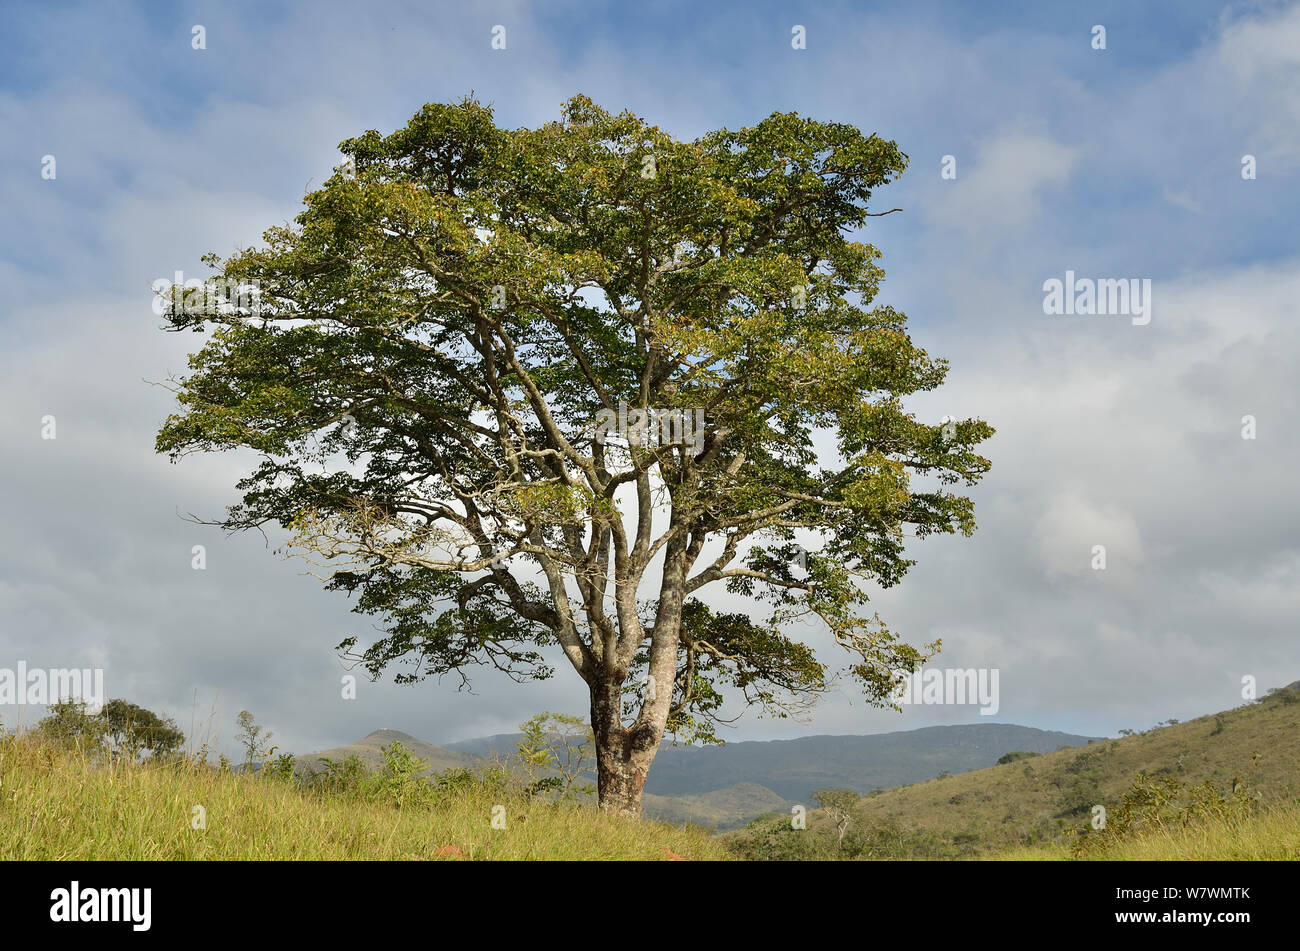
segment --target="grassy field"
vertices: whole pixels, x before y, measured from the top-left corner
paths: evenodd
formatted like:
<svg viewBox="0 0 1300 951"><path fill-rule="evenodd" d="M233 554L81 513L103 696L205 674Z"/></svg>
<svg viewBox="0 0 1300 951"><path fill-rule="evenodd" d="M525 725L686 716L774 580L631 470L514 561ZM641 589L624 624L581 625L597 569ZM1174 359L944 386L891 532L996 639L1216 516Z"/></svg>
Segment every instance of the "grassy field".
<svg viewBox="0 0 1300 951"><path fill-rule="evenodd" d="M563 860L628 859L652 860L728 858L720 842L702 829L649 822L636 823L605 817L591 807L568 803L530 802L522 796L487 797L481 789L464 790L412 808L320 794L274 779L185 764L153 767L125 764L93 764L84 756L26 738L0 738L0 860L343 860L540 859ZM492 828L494 807L503 807L504 828ZM206 828L196 829L196 806L202 807Z"/></svg>
<svg viewBox="0 0 1300 951"><path fill-rule="evenodd" d="M471 787L413 806L332 795L271 778L182 763L161 766L93 763L85 756L31 738L0 738L0 859L326 860L587 859L712 860L735 858L736 835L717 836L697 827L610 819L586 804L543 801ZM1064 837L1001 848L957 849L950 839L889 824L877 844L893 845L861 858L975 858L1018 861L1087 860L1300 860L1300 804L1280 802L1263 807L1257 815L1218 816L1202 822L1152 828L1078 856ZM829 820L822 811L812 812L808 831L779 837L802 844L825 839ZM771 855L780 858L835 858L835 853L822 850ZM493 828L494 809L504 822Z"/></svg>
<svg viewBox="0 0 1300 951"><path fill-rule="evenodd" d="M1181 827L1158 829L1139 834L1128 840L1115 843L1079 857L1067 845L1050 843L1012 849L980 857L991 860L1032 861L1047 860L1154 861L1211 860L1236 861L1300 861L1300 806L1280 805L1266 809L1260 816L1217 819Z"/></svg>
<svg viewBox="0 0 1300 951"><path fill-rule="evenodd" d="M234 772L183 757L159 765L95 756L38 733L0 736L0 859L252 860L631 859L732 859L1271 860L1300 860L1300 690L1260 703L1114 740L1019 759L1000 765L860 797L839 812L811 809L805 830L793 830L790 813L775 812L744 829L722 834L685 824L611 819L585 801L532 799L511 771L453 769L425 782L422 763L397 743L385 748L386 765L377 771L362 763L305 780L288 774ZM1105 806L1108 818L1103 831L1089 830L1097 806Z"/></svg>

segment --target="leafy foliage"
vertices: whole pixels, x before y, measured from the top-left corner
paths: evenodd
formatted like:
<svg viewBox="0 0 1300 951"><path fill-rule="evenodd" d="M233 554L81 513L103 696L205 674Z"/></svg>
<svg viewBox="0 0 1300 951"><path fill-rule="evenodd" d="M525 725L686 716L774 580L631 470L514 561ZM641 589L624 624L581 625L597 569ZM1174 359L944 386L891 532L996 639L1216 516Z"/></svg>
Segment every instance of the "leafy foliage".
<svg viewBox="0 0 1300 951"><path fill-rule="evenodd" d="M727 691L783 716L831 686L836 674L802 642L797 625L815 621L850 655L843 674L858 681L870 702L889 706L896 684L939 646L911 647L864 607L867 584L895 585L907 571L906 539L974 530L973 503L951 487L974 484L990 466L974 449L993 429L978 419L926 425L904 409L904 398L941 385L948 365L912 343L902 313L873 302L883 277L877 248L848 236L868 223L867 200L907 166L896 145L848 126L777 112L753 126L681 142L629 112L613 114L580 95L566 102L560 120L535 129L503 130L482 103L431 104L390 136L371 131L340 145L350 162L313 193L293 225L268 229L264 246L209 260L219 281L256 287L253 302L168 309L168 329L212 331L175 388L181 409L160 428L156 448L172 456L245 447L262 455L222 524L233 531L276 523L291 534L290 550L320 566L329 587L356 595L356 612L376 618L384 636L365 646L350 636L339 645L376 676L393 664L410 665L401 682L488 665L521 680L552 675L542 650L554 644L591 688L600 767L652 756L664 731L710 740ZM701 421L692 438L602 430L598 420L622 407L644 421L653 411ZM767 614L715 614L694 596L719 581ZM834 432L833 459L813 445L817 431Z"/></svg>
<svg viewBox="0 0 1300 951"><path fill-rule="evenodd" d="M272 734L256 723L254 717L249 711L243 710L237 715L236 724L238 728L237 739L245 751L245 766L250 768L260 764L271 756L273 749L269 743Z"/></svg>
<svg viewBox="0 0 1300 951"><path fill-rule="evenodd" d="M96 714L90 714L84 701L66 699L53 704L38 725L38 731L52 739L132 760L147 756L158 759L166 758L179 752L185 741L184 734L171 718L164 718L125 699L108 700Z"/></svg>
<svg viewBox="0 0 1300 951"><path fill-rule="evenodd" d="M995 765L1002 765L1029 758L1039 755L1038 753L1027 751L1013 751L1005 754L998 758Z"/></svg>
<svg viewBox="0 0 1300 951"><path fill-rule="evenodd" d="M1253 815L1258 811L1259 804L1239 782L1234 781L1233 788L1225 794L1210 780L1194 786L1168 776L1155 778L1140 773L1118 805L1107 811L1104 829L1097 830L1088 825L1075 830L1076 838L1072 847L1075 854L1088 854L1152 831L1185 828L1214 821Z"/></svg>
<svg viewBox="0 0 1300 951"><path fill-rule="evenodd" d="M523 736L517 746L520 762L526 774L530 796L550 791L557 792L563 797L594 792L594 786L579 781L595 765L594 738L590 726L578 717L545 711L519 725Z"/></svg>

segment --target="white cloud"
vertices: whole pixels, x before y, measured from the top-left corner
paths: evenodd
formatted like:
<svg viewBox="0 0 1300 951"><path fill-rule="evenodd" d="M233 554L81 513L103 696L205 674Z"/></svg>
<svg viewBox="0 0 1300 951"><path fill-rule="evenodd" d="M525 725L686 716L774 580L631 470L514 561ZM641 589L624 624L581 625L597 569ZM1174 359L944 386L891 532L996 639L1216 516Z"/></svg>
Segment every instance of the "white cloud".
<svg viewBox="0 0 1300 951"><path fill-rule="evenodd" d="M965 166L959 155L956 179L948 183L931 213L935 227L958 229L966 235L985 241L998 240L1033 223L1041 212L1044 193L1065 184L1080 156L1080 149L1062 144L1033 123L1022 121L1001 130L978 144L974 161Z"/></svg>

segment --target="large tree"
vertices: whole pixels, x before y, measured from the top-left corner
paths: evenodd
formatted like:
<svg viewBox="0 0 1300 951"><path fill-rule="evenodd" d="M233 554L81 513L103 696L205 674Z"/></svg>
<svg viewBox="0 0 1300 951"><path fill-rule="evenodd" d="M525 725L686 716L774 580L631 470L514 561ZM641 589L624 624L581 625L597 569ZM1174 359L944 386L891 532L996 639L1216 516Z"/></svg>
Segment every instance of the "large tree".
<svg viewBox="0 0 1300 951"><path fill-rule="evenodd" d="M908 538L974 529L972 502L949 487L974 483L989 466L972 448L993 432L982 420L921 423L901 401L943 382L948 365L912 344L901 312L872 303L883 276L876 248L851 237L868 222L867 199L907 165L896 144L847 126L779 112L751 127L679 141L631 113L611 114L581 95L565 103L561 119L536 129L502 129L479 101L428 105L392 135L371 131L340 145L347 160L306 202L294 224L265 231L264 245L210 261L219 293L175 292L165 307L168 328L212 331L175 386L182 409L162 426L156 448L171 455L245 447L262 455L221 524L232 531L277 523L289 532L290 550L321 566L328 587L356 594L356 612L377 617L382 637L360 646L354 636L339 644L377 677L393 662L411 663L401 683L488 664L519 680L551 676L546 649L555 645L588 687L602 808L637 816L647 772L666 731L688 740L711 739L725 698L783 714L822 693L838 676L804 641L816 630L848 651L846 674L860 682L870 703L891 706L896 685L937 646L910 647L864 608L871 585L892 586L906 573ZM745 611L718 612L699 599L710 585L743 597Z"/></svg>

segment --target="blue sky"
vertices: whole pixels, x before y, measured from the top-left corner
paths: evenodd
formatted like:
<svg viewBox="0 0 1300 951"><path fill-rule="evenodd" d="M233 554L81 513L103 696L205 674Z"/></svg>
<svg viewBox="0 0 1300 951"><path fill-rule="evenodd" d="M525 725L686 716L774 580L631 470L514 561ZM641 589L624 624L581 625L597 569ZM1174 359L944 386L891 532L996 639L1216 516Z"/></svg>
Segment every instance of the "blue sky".
<svg viewBox="0 0 1300 951"><path fill-rule="evenodd" d="M10 542L0 554L0 665L105 666L110 690L189 722L216 712L214 732L227 743L236 711L249 707L294 751L323 748L390 726L438 743L507 730L541 708L581 712L585 702L571 673L525 689L484 677L469 696L446 685L367 685L358 701L340 704L332 646L357 627L345 603L249 538L228 539L179 519L179 511L215 515L232 499L239 458L207 458L172 466L152 454L153 433L170 408L168 393L147 383L183 369L190 338L159 333L148 290L155 278L204 273L198 256L256 243L262 230L296 215L304 191L330 174L342 138L401 125L424 103L477 94L506 126L539 125L579 91L614 109L629 108L683 139L783 110L853 124L897 141L912 165L875 203L904 212L874 220L864 235L884 252L884 301L908 313L918 341L954 363L948 387L915 403L920 416L981 415L1000 431L988 448L995 468L975 496L981 527L974 538L927 540L906 583L877 600L883 615L915 641L944 637L943 665L1000 668L1003 721L1102 735L1237 705L1242 675L1272 686L1300 678L1295 415L1300 347L1300 6L1283 3L935 3L811 4L8 4L0 15L0 377L5 483L0 509ZM1082 276L1153 280L1152 323L1044 316L1041 284L1072 269ZM830 697L809 724L743 718L735 738L878 731L980 719L970 707L874 712L847 693ZM1105 573L1089 568L1089 551L1100 542L1111 556ZM191 545L207 545L208 570L190 570ZM39 439L44 414L57 416L58 440ZM1258 439L1240 438L1243 415L1258 418ZM493 25L506 26L507 49L490 48ZM793 25L806 26L807 49L790 48ZM940 178L943 155L956 157L957 178ZM41 178L42 156L56 156L57 178ZM1105 25L1107 49L1091 48L1093 25ZM1256 156L1257 178L1242 179L1242 156ZM205 26L206 50L190 47L193 25Z"/></svg>

